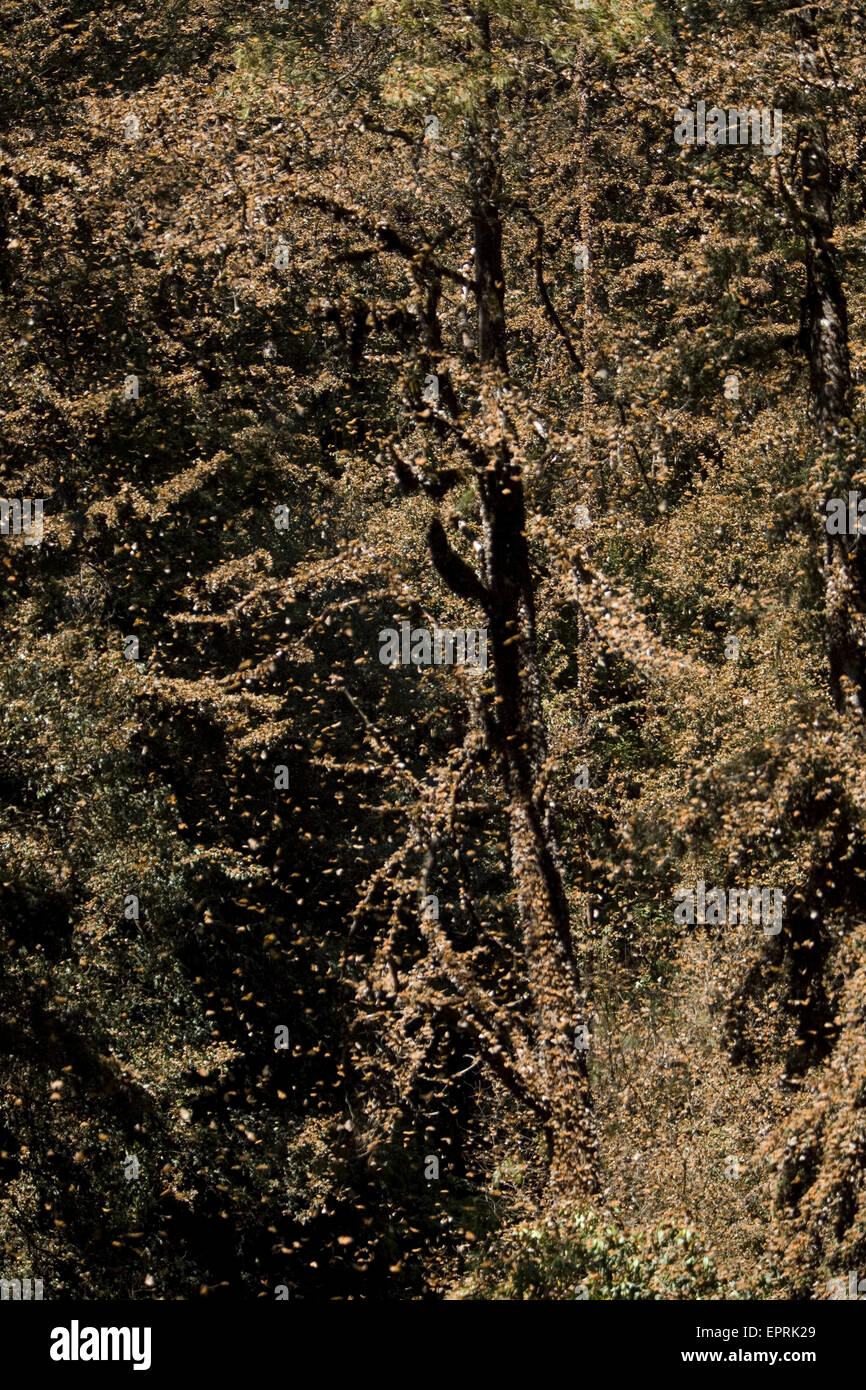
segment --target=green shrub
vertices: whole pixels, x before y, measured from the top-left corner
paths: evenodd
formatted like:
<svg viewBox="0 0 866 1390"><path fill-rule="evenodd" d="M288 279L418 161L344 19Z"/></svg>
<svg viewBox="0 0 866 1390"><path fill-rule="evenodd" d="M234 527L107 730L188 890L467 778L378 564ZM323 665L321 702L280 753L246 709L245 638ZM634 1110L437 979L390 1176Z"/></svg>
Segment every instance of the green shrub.
<svg viewBox="0 0 866 1390"><path fill-rule="evenodd" d="M607 1218L579 1209L561 1209L539 1222L514 1226L478 1252L463 1284L452 1296L459 1299L513 1300L710 1299L735 1296L734 1291L720 1279L694 1230L672 1226L626 1231Z"/></svg>

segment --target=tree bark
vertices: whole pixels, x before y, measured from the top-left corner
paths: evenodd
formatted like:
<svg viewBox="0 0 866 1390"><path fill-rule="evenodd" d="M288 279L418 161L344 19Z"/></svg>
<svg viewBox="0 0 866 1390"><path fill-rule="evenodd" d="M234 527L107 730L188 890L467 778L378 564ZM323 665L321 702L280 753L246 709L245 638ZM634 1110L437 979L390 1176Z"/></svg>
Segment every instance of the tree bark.
<svg viewBox="0 0 866 1390"><path fill-rule="evenodd" d="M488 724L491 740L500 760L507 801L511 870L516 889L527 971L533 998L537 1036L540 1097L549 1115L550 1180L554 1191L565 1198L596 1191L596 1136L586 1051L576 1044L584 1038L585 1012L555 834L544 785L548 752L537 658L534 589L526 529L525 499L520 469L503 435L479 476L483 548L494 700ZM508 372L501 181L495 123L492 119L469 132L477 314L477 346L482 385L494 391L505 382ZM482 44L489 45L489 17L483 7L475 13Z"/></svg>
<svg viewBox="0 0 866 1390"><path fill-rule="evenodd" d="M805 135L799 150L799 176L807 281L802 318L802 340L809 360L810 394L830 482L823 503L841 495L846 498L850 481L850 441L846 424L851 415L851 382L847 304L833 240L835 183L824 123L818 121ZM837 710L854 708L862 715L866 707L866 554L866 537L826 534L824 545L825 617L831 690ZM807 66L815 70L820 60L818 40L811 11L798 11L791 21Z"/></svg>

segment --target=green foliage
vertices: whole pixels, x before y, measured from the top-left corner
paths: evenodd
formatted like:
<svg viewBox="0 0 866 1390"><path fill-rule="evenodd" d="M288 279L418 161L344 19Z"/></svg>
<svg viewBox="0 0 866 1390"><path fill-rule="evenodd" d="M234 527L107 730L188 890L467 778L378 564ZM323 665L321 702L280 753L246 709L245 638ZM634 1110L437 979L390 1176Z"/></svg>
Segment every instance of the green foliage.
<svg viewBox="0 0 866 1390"><path fill-rule="evenodd" d="M628 1230L589 1211L558 1211L538 1223L526 1223L506 1231L471 1258L467 1280L453 1296L464 1299L507 1300L561 1300L709 1299L736 1297L719 1276L708 1253L694 1230L688 1228L662 1227L645 1230Z"/></svg>

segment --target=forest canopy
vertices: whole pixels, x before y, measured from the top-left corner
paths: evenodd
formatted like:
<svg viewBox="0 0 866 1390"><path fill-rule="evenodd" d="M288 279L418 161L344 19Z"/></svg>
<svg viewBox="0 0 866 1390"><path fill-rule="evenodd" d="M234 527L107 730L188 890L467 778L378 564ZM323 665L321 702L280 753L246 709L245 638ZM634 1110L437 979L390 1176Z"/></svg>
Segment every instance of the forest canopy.
<svg viewBox="0 0 866 1390"><path fill-rule="evenodd" d="M256 0L0 3L0 409L2 413L0 823L0 1276L43 1280L46 1296L96 1299L822 1299L849 1297L849 1271L866 1271L866 919L865 915L866 519L866 12L856 4L642 0Z"/></svg>

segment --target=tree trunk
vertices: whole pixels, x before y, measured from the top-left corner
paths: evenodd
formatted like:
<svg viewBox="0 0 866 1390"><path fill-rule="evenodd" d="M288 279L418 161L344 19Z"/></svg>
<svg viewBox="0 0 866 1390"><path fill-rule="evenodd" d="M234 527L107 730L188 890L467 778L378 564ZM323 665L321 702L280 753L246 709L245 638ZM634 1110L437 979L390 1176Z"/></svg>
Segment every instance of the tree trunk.
<svg viewBox="0 0 866 1390"><path fill-rule="evenodd" d="M825 504L833 497L847 496L850 479L850 443L845 424L851 416L851 385L847 306L833 242L834 179L824 125L820 122L806 136L800 148L800 193L805 214L804 231L807 288L803 306L802 335L809 362L810 391L829 480ZM839 711L854 707L861 715L866 707L866 569L863 537L826 534L824 556L826 630L831 689L835 705ZM813 68L820 62L817 36L810 11L797 12L792 23L806 63Z"/></svg>
<svg viewBox="0 0 866 1390"><path fill-rule="evenodd" d="M596 1189L596 1137L586 1055L582 1046L585 1024L584 1003L572 945L570 921L552 818L544 790L547 752L536 651L534 591L527 538L524 491L520 473L503 433L479 481L491 659L495 699L489 723L491 738L500 759L507 798L511 870L516 888L526 963L536 1016L540 1097L547 1111L552 1186L560 1196L581 1195ZM507 361L501 184L492 121L487 129L475 127L470 136L479 362L483 386L495 390L506 382ZM483 9L476 16L483 43L489 42L487 14Z"/></svg>

